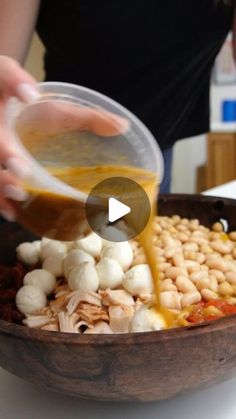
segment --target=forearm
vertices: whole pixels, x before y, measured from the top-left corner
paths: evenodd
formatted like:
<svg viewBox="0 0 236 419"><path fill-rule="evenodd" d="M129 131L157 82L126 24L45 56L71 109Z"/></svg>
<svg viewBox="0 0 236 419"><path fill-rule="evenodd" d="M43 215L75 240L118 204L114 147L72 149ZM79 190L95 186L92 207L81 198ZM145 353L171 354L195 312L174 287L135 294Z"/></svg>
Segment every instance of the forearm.
<svg viewBox="0 0 236 419"><path fill-rule="evenodd" d="M0 55L6 55L12 57L22 64L25 59L34 29L37 17L40 0L0 0Z"/></svg>

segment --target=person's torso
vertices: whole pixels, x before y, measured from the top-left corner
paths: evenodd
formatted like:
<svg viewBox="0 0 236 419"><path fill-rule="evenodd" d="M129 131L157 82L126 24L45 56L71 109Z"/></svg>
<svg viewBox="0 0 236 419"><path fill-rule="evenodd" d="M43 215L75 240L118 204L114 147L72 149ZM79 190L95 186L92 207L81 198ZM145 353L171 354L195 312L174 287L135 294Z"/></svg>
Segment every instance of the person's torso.
<svg viewBox="0 0 236 419"><path fill-rule="evenodd" d="M174 139L183 136L189 124L191 132L191 120L196 107L207 112L210 71L215 57L230 27L232 19L232 7L223 5L221 1L211 0L99 0L42 0L38 24L38 31L46 47L46 79L77 83L97 90L114 98L137 114L165 144L166 148ZM203 116L199 115L200 123Z"/></svg>

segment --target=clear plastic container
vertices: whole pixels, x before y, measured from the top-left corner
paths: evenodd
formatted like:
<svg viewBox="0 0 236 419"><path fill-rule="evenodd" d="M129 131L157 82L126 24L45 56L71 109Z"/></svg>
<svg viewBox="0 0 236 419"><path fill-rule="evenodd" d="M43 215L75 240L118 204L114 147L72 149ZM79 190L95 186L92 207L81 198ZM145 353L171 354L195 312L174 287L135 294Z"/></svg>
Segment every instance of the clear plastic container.
<svg viewBox="0 0 236 419"><path fill-rule="evenodd" d="M163 176L163 159L162 154L156 141L148 129L129 111L111 99L99 93L83 87L64 83L47 82L39 84L40 98L37 102L27 105L17 101L11 104L9 111L9 122L14 142L28 163L31 168L31 174L27 181L33 188L42 189L73 198L85 203L87 198L87 194L78 190L59 180L48 171L46 167L67 167L111 165L126 166L132 166L149 170L157 174L159 184ZM98 123L94 124L94 115L99 117ZM93 112L88 119L87 112ZM122 118L117 119L114 115Z"/></svg>

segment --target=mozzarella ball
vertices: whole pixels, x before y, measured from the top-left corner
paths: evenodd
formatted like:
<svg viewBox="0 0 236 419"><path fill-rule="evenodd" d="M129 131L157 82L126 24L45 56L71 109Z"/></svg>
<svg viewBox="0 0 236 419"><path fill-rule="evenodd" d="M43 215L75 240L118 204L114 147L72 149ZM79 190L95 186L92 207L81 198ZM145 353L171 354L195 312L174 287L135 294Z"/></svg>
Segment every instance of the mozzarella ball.
<svg viewBox="0 0 236 419"><path fill-rule="evenodd" d="M123 271L120 265L116 260L110 258L104 257L106 258L102 258L96 266L96 268L99 278L99 285L101 289L108 289L106 288L114 289L121 286L122 284Z"/></svg>
<svg viewBox="0 0 236 419"><path fill-rule="evenodd" d="M133 251L131 245L127 242L123 242L119 243L116 243L110 246L104 247L101 254L101 258L106 257L116 260L120 265L124 272L125 271L129 268L133 261Z"/></svg>
<svg viewBox="0 0 236 419"><path fill-rule="evenodd" d="M54 275L56 277L60 277L64 275L64 255L62 254L58 254L56 255L50 256L46 258L43 262L42 268L47 271Z"/></svg>
<svg viewBox="0 0 236 419"><path fill-rule="evenodd" d="M69 275L68 282L69 287L72 291L79 290L87 292L91 291L96 292L99 286L99 278L95 267L93 263L89 262L83 262L78 266L73 268Z"/></svg>
<svg viewBox="0 0 236 419"><path fill-rule="evenodd" d="M42 245L41 256L42 260L46 259L47 257L52 256L59 254L63 254L65 256L67 252L67 246L63 243L59 241L55 241L51 240Z"/></svg>
<svg viewBox="0 0 236 419"><path fill-rule="evenodd" d="M38 254L40 258L42 246L42 241L40 240L36 240L38 241L33 241L32 243L35 247L38 253Z"/></svg>
<svg viewBox="0 0 236 419"><path fill-rule="evenodd" d="M48 243L53 241L53 240L46 237L42 237L41 240L41 245L43 246Z"/></svg>
<svg viewBox="0 0 236 419"><path fill-rule="evenodd" d="M16 305L19 311L24 314L27 315L35 313L40 310L46 307L47 303L47 299L45 293L40 288L35 285L25 285L18 290L16 297Z"/></svg>
<svg viewBox="0 0 236 419"><path fill-rule="evenodd" d="M123 275L123 285L126 290L133 295L148 294L152 293L153 291L153 282L151 272L149 266L146 264L141 264L133 267Z"/></svg>
<svg viewBox="0 0 236 419"><path fill-rule="evenodd" d="M160 330L164 329L166 326L165 321L162 315L155 311L156 310L145 305L140 308L140 309L136 311L131 321L130 330L132 332L144 332Z"/></svg>
<svg viewBox="0 0 236 419"><path fill-rule="evenodd" d="M26 274L23 281L24 285L33 285L38 287L39 288L47 295L51 294L55 287L56 283L56 279L54 275L44 269L36 269Z"/></svg>
<svg viewBox="0 0 236 419"><path fill-rule="evenodd" d="M88 253L92 256L94 257L98 257L100 255L102 248L102 239L95 233L93 232L81 239L74 242L74 247L82 250Z"/></svg>
<svg viewBox="0 0 236 419"><path fill-rule="evenodd" d="M124 232L115 227L111 226L103 226L101 229L101 233L103 237L105 237L102 241L103 247L111 246L117 242L120 242L127 241L127 233Z"/></svg>
<svg viewBox="0 0 236 419"><path fill-rule="evenodd" d="M39 254L37 249L34 245L33 243L29 243L25 242L16 247L17 259L27 265L31 266L37 264L39 261Z"/></svg>
<svg viewBox="0 0 236 419"><path fill-rule="evenodd" d="M67 279L68 277L70 272L73 268L78 266L82 263L85 262L89 262L95 265L95 262L93 257L89 254L82 250L78 249L72 249L65 258L64 261L64 274Z"/></svg>

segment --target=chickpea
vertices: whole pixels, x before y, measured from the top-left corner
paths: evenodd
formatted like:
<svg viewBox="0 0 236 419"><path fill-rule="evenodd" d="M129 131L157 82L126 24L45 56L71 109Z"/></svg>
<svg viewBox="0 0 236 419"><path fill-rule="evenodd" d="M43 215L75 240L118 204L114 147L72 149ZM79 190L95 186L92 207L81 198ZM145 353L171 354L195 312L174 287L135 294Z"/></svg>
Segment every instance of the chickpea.
<svg viewBox="0 0 236 419"><path fill-rule="evenodd" d="M230 232L228 236L229 236L229 237L232 241L236 241L236 231L231 231L233 232Z"/></svg>
<svg viewBox="0 0 236 419"><path fill-rule="evenodd" d="M176 285L178 290L184 293L189 293L197 291L196 288L196 287L192 281L187 277L183 275L179 275L176 279Z"/></svg>
<svg viewBox="0 0 236 419"><path fill-rule="evenodd" d="M224 231L223 225L219 222L217 222L213 224L212 229L214 232L219 232L217 233L222 232Z"/></svg>
<svg viewBox="0 0 236 419"><path fill-rule="evenodd" d="M193 292L187 293L186 294L182 296L181 300L181 304L182 308L184 308L193 304L197 304L201 299L201 294L197 291Z"/></svg>
<svg viewBox="0 0 236 419"><path fill-rule="evenodd" d="M215 299L219 298L218 297L218 294L211 290L207 289L202 289L201 291L201 295L204 300L209 301Z"/></svg>
<svg viewBox="0 0 236 419"><path fill-rule="evenodd" d="M229 283L228 281L226 281L222 282L219 286L219 293L223 296L232 296L234 292L233 288L232 287Z"/></svg>

